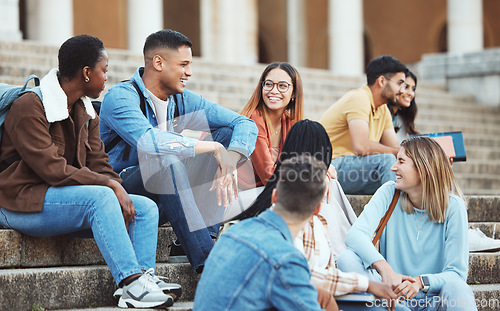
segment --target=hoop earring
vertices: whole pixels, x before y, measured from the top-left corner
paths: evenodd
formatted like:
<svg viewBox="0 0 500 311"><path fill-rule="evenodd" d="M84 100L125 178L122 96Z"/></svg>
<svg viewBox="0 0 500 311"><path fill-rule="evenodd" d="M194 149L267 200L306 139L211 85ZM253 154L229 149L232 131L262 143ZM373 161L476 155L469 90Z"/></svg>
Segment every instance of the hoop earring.
<svg viewBox="0 0 500 311"><path fill-rule="evenodd" d="M86 79L85 79L86 84L87 83L91 80L87 77Z"/></svg>

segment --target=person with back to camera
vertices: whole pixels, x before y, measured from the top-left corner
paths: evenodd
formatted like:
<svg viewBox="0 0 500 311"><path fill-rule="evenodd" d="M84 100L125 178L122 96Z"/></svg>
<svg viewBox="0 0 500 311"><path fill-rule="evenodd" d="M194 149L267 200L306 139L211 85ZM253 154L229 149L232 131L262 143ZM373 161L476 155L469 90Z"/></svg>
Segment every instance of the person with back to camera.
<svg viewBox="0 0 500 311"><path fill-rule="evenodd" d="M372 279L392 285L398 297L403 298L406 306L412 310L477 310L472 290L466 283L468 268L468 256L467 212L462 193L456 181L448 158L437 142L427 137L414 137L402 142L396 161L391 168L397 177L395 182L387 182L374 195L347 235L346 242L348 249L339 256L338 267L344 271L364 273ZM388 208L397 190L401 192L394 210L380 238L380 254L372 243L372 237L379 222Z"/></svg>
<svg viewBox="0 0 500 311"><path fill-rule="evenodd" d="M307 259L311 273L311 283L317 288L319 293L326 292L328 296L335 296L355 292L369 292L389 299L396 297L388 285L368 280L366 276L354 273L345 273L336 268L336 258L346 247L344 242L345 236L356 219L356 215L348 202L344 206L332 195L330 202L323 201L318 209L298 234L294 241L295 245ZM271 206L273 191L281 177L280 165L286 160L298 155L312 155L327 165L331 162L332 148L328 135L322 125L317 122L309 120L301 120L292 126L287 136L275 170L265 188L250 208L242 214L240 218L251 217L259 214ZM364 310L364 305L345 302L338 302L340 307L345 310ZM336 180L325 176L330 185L329 189L335 189ZM378 308L371 308L367 310L375 310Z"/></svg>
<svg viewBox="0 0 500 311"><path fill-rule="evenodd" d="M191 41L184 35L172 30L161 30L148 36L143 49L145 66L138 69L130 80L137 85L128 82L119 83L110 89L104 98L101 109L101 134L104 143L108 145L118 137L119 141L109 152L111 163L115 171L120 173L124 186L129 192L146 195L157 202L160 212L160 224L169 221L178 239L171 246L169 261L178 260L185 253L194 271L201 274L205 260L214 244L213 240L217 235L224 210L220 205L225 206L237 197L237 177L235 173L237 163L250 155L254 149L257 132L254 122L245 117L209 101L185 88L186 82L192 74L191 67L192 60ZM202 131L212 133L204 141L180 134L185 130ZM141 96L144 102L144 114L141 110Z"/></svg>
<svg viewBox="0 0 500 311"><path fill-rule="evenodd" d="M9 164L0 174L0 225L31 236L42 237L66 234L93 235L117 285L123 286L123 294L118 304L121 308L136 307L146 308L171 306L174 298L163 293L161 287L168 285L154 275L158 229L150 224L158 221L158 211L155 203L146 197L126 194L118 175L113 172L99 135L99 122L89 98L98 98L104 87L107 79L108 57L101 41L97 38L86 35L79 35L64 42L59 50L59 68L51 70L41 81L40 88L43 100L33 93L26 93L14 101L5 121L0 150L0 162Z"/></svg>
<svg viewBox="0 0 500 311"><path fill-rule="evenodd" d="M193 311L207 310L288 310L321 310L316 289L310 283L310 273L306 259L293 245L293 239L307 221L323 199L326 192L326 165L312 156L298 156L285 161L280 165L281 177L272 193L273 206L258 216L240 222L232 226L219 238L207 260L205 268L197 287ZM322 305L327 310L338 310L331 296Z"/></svg>
<svg viewBox="0 0 500 311"><path fill-rule="evenodd" d="M415 94L417 83L417 77L412 72L408 71L405 82L408 86L399 97L397 105L388 105L389 108L393 117L393 124L399 140L400 142L412 135L419 134L416 130L414 124L417 112L417 106L415 100ZM469 252L492 251L496 251L500 250L500 240L486 236L480 229L469 226Z"/></svg>
<svg viewBox="0 0 500 311"><path fill-rule="evenodd" d="M396 102L402 91L406 89L405 76L407 68L392 56L380 56L370 61L366 69L367 83L362 88L349 91L330 107L321 117L320 122L325 128L334 147L334 158L332 163L337 172L337 178L346 194L373 194L381 185L390 180L396 180L390 168L399 149L398 141L391 120L391 115L386 107L387 103Z"/></svg>

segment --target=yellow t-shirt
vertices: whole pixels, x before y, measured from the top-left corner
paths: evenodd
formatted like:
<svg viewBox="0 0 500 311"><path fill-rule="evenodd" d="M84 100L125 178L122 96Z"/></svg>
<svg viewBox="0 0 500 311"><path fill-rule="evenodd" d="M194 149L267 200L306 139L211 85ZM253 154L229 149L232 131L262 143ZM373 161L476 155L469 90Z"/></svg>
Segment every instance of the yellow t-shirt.
<svg viewBox="0 0 500 311"><path fill-rule="evenodd" d="M324 126L330 138L333 149L333 158L349 155L354 155L348 124L349 120L359 119L367 121L369 126L369 140L379 143L384 130L389 129L393 127L392 120L389 110L385 104L375 109L372 93L368 86L365 85L359 89L352 90L347 93L326 110L319 122Z"/></svg>

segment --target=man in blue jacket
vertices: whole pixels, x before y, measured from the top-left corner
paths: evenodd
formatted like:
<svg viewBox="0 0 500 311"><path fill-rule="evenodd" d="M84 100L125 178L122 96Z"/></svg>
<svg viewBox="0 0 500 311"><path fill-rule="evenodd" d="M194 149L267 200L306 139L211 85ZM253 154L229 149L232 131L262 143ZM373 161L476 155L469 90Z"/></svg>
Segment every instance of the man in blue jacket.
<svg viewBox="0 0 500 311"><path fill-rule="evenodd" d="M201 96L185 89L186 83L191 74L192 53L190 40L182 34L171 30L162 30L148 36L143 49L145 66L138 69L129 81L119 83L110 89L105 96L101 106L101 136L110 157L110 163L123 179L123 185L128 192L146 195L157 202L160 210L160 223L170 222L182 248L176 243L172 246L171 255L184 251L194 270L201 274L205 260L214 244L212 238L216 236L224 211L221 205L225 206L237 197L237 185L236 166L238 162L246 159L253 152L258 131L253 121L207 100ZM185 130L202 132L204 139L193 138L180 134Z"/></svg>
<svg viewBox="0 0 500 311"><path fill-rule="evenodd" d="M245 220L231 227L221 236L207 260L205 269L197 286L193 310L236 310L241 311L250 310L254 311L261 310L321 310L316 289L310 282L311 273L306 259L294 245L294 239L314 212L320 205L326 193L326 167L324 163L309 155L303 155L286 160L281 164L278 184L272 194L273 206L256 217ZM328 299L323 303L326 310L337 309L331 294L327 293Z"/></svg>

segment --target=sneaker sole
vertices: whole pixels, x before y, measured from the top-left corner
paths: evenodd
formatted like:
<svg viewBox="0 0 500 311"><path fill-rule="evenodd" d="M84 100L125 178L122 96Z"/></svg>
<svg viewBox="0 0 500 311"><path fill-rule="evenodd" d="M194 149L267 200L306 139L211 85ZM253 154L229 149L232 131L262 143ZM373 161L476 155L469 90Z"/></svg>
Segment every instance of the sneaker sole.
<svg viewBox="0 0 500 311"><path fill-rule="evenodd" d="M119 309L120 308L166 308L170 307L174 304L174 300L171 296L168 297L172 298L164 302L143 302L131 299L123 299L123 297L120 297L118 304Z"/></svg>
<svg viewBox="0 0 500 311"><path fill-rule="evenodd" d="M490 248L480 249L472 250L468 251L471 253L482 252L495 252L500 251L500 247L496 247L498 248Z"/></svg>
<svg viewBox="0 0 500 311"><path fill-rule="evenodd" d="M177 288L175 289L169 289L163 290L163 293L170 296L174 299L174 302L178 301L179 299L182 295L182 288ZM113 295L113 300L114 298L115 303L118 303L122 295L120 294L115 294L117 295Z"/></svg>

